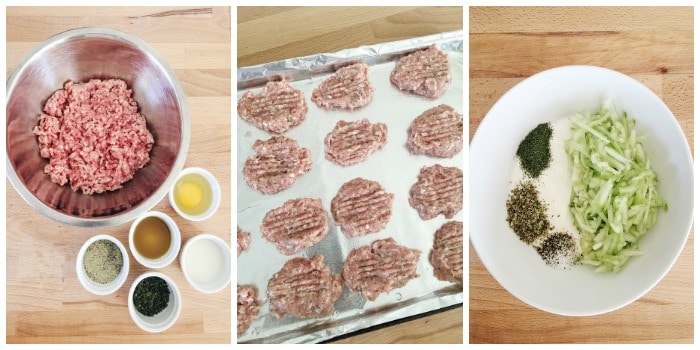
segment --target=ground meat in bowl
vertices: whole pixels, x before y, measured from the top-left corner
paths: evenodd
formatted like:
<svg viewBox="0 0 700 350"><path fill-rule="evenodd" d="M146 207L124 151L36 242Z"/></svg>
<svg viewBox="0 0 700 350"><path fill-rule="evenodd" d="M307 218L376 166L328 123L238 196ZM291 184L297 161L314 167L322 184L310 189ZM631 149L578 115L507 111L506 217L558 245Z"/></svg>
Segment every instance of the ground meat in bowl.
<svg viewBox="0 0 700 350"><path fill-rule="evenodd" d="M148 130L145 117L139 113L137 103L131 96L132 92L123 80L115 79L103 80L93 79L85 83L66 82L63 89L57 91L49 98L44 107L44 111L33 131L38 140L41 157L50 159L44 170L53 182L62 186L68 183L74 191L81 191L86 195L121 189L124 183L132 179L137 170L146 165L150 161L149 153L154 143L153 135Z"/></svg>

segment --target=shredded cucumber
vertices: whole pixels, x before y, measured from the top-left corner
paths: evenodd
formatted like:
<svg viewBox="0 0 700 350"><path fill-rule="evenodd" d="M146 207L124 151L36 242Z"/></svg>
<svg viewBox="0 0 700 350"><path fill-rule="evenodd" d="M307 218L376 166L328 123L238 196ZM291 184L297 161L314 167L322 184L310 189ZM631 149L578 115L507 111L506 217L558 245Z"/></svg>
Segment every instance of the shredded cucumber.
<svg viewBox="0 0 700 350"><path fill-rule="evenodd" d="M635 120L629 118L626 113L618 114L612 102L607 100L600 110L592 114L576 113L569 117L572 127L572 136L565 144L566 152L572 161L572 182L573 186L570 207L574 222L580 233L580 243L582 250L581 263L595 266L597 271L618 271L631 256L643 254L638 248L638 240L656 223L658 208L668 209L667 203L657 192L658 178L647 157L641 144L642 138L635 133Z"/></svg>

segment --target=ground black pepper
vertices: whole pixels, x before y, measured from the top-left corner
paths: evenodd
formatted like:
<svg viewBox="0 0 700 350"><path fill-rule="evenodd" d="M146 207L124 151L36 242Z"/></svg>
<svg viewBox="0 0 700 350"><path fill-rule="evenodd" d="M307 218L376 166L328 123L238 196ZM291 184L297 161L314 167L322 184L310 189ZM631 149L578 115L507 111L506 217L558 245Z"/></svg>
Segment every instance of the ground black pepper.
<svg viewBox="0 0 700 350"><path fill-rule="evenodd" d="M506 204L507 206L507 221L511 227L524 243L530 244L540 237L548 233L552 228L546 213L547 206L539 199L539 192L535 186L531 181L519 183L511 192Z"/></svg>
<svg viewBox="0 0 700 350"><path fill-rule="evenodd" d="M543 170L547 168L551 162L552 158L550 148L550 141L552 137L552 126L548 123L542 123L529 132L527 136L520 143L516 153L520 161L522 167L529 176L533 178L539 177Z"/></svg>
<svg viewBox="0 0 700 350"><path fill-rule="evenodd" d="M84 254L83 267L86 273L90 279L97 283L102 284L110 283L120 275L123 265L123 256L118 246L111 241L104 239L99 239L89 245Z"/></svg>
<svg viewBox="0 0 700 350"><path fill-rule="evenodd" d="M146 316L153 316L163 311L167 306L169 301L170 291L166 281L159 277L152 276L141 280L135 289L133 297L133 302L137 311Z"/></svg>
<svg viewBox="0 0 700 350"><path fill-rule="evenodd" d="M576 248L576 242L572 236L563 232L555 232L545 238L543 242L536 249L538 253L547 265L554 267L564 265L564 267L574 265L579 259Z"/></svg>

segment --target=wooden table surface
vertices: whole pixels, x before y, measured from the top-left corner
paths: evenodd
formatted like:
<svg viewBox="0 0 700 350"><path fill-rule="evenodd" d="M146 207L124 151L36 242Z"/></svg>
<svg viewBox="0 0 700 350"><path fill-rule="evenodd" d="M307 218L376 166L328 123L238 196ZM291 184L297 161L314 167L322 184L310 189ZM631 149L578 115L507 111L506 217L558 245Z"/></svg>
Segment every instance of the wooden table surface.
<svg viewBox="0 0 700 350"><path fill-rule="evenodd" d="M316 7L306 8L284 7L237 7L238 32L237 66L241 67L324 52L334 52L343 49L462 29L463 12L461 7L433 8L400 7L342 8ZM424 317L336 340L335 343L463 343L463 308L459 307Z"/></svg>
<svg viewBox="0 0 700 350"><path fill-rule="evenodd" d="M130 318L127 306L128 291L134 279L146 269L130 256L131 266L128 279L117 292L107 296L96 296L84 290L77 279L75 271L76 256L81 245L91 236L102 233L113 235L128 247L128 232L130 223L111 228L97 229L72 227L54 222L30 208L6 180L7 226L7 260L6 343L231 343L231 286L215 294L200 293L188 284L181 271L178 260L159 270L173 279L178 286L183 300L183 307L177 322L165 332L153 334L141 330ZM222 188L221 206L213 217L201 222L189 222L179 217L164 198L153 210L163 211L175 219L182 233L183 244L196 234L206 232L215 234L231 244L230 132L231 126L231 53L230 8L157 8L153 7L93 8L76 7L54 8L31 7L27 8L7 7L7 68L9 73L33 46L55 34L75 27L94 26L111 27L139 37L158 51L176 73L184 89L190 109L191 139L185 167L196 166L207 168L216 176Z"/></svg>
<svg viewBox="0 0 700 350"><path fill-rule="evenodd" d="M526 8L511 7L505 8L470 7L469 11L470 71L470 141L479 124L492 105L509 89L522 80L538 72L557 66L577 64L604 66L629 75L646 85L666 103L678 120L692 148L694 143L693 124L693 9L689 7L657 8L640 7L628 8L550 8L546 7ZM526 305L501 287L484 267L471 245L469 252L469 343L693 343L693 231L690 236L674 266L658 285L640 299L622 309L598 316L584 317L567 317L550 314Z"/></svg>

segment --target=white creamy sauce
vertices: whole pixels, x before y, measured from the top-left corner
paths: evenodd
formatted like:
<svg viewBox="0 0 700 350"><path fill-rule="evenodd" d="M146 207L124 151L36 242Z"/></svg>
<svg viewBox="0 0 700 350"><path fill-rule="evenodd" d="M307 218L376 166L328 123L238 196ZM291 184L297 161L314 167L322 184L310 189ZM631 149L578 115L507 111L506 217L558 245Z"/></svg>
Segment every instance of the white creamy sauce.
<svg viewBox="0 0 700 350"><path fill-rule="evenodd" d="M520 163L520 159L515 155L510 181L509 194L520 182L532 180L539 192L539 197L547 206L547 214L551 224L555 228L549 233L562 232L570 234L576 243L577 254L580 254L579 235L569 208L572 189L571 175L572 171L571 161L565 151L565 141L571 137L571 124L568 118L562 118L550 123L553 132L550 147L552 160L548 167L543 171L537 179L533 179L525 173ZM539 246L546 235L532 243L533 248ZM560 258L561 263L554 266L565 268L565 255Z"/></svg>
<svg viewBox="0 0 700 350"><path fill-rule="evenodd" d="M197 241L188 249L185 267L190 277L197 282L206 284L214 281L224 273L224 267L226 263L224 255L220 248L213 242L207 239L202 239Z"/></svg>

